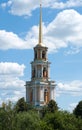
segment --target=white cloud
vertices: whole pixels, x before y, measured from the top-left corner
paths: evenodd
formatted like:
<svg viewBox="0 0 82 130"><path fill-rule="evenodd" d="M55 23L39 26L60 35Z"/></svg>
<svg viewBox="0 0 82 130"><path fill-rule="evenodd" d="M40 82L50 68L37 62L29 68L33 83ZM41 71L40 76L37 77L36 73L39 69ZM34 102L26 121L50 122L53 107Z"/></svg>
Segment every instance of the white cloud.
<svg viewBox="0 0 82 130"><path fill-rule="evenodd" d="M8 5L6 3L2 3L1 6L3 9Z"/></svg>
<svg viewBox="0 0 82 130"><path fill-rule="evenodd" d="M22 16L23 15L31 15L32 11L39 7L39 3L41 3L37 0L30 0L32 1L28 0L23 0L25 1L21 0L8 0L10 1L1 4L2 8L6 7L10 7L9 10L10 13L16 15ZM42 2L43 7L47 8L46 7L58 9L61 9L73 7L82 6L82 0L67 0L64 2L61 1L63 0L57 1L59 0L51 0L53 1L49 0L44 0L46 1L42 1Z"/></svg>
<svg viewBox="0 0 82 130"><path fill-rule="evenodd" d="M71 55L79 53L81 50L80 48L71 46L70 49L65 51L64 54L66 55L70 55L71 53Z"/></svg>
<svg viewBox="0 0 82 130"><path fill-rule="evenodd" d="M82 6L82 0L77 1L79 0L66 0L66 2L62 2L62 0L60 2L56 1L55 3L51 5L51 8L60 9L69 8L73 7L77 7Z"/></svg>
<svg viewBox="0 0 82 130"><path fill-rule="evenodd" d="M73 10L65 10L59 13L53 21L46 26L47 25L43 24L43 41L45 45L49 47L49 51L53 52L56 51L61 48L65 48L70 46L71 47L71 51L67 53L73 53L74 55L74 52L77 53L81 50L78 48L82 47L82 35L81 37L82 33L82 15L79 14L79 13L72 9ZM26 40L30 41L31 44L34 40L34 43L37 43L38 35L38 28L39 27L36 26L32 27L30 31L27 33Z"/></svg>
<svg viewBox="0 0 82 130"><path fill-rule="evenodd" d="M71 9L72 10L65 10L59 13L53 21L46 26L43 22L43 43L47 45L46 46L50 47L49 48L49 52L55 52L59 50L57 49L63 48L70 47L70 50L67 51L66 54L70 54L79 53L81 49L80 49L82 46L82 15L81 15L77 12L75 10ZM32 49L38 42L38 26L33 26L27 33L27 34L24 39L21 38L17 35L12 32L8 32L4 30L1 30L0 33L0 49Z"/></svg>
<svg viewBox="0 0 82 130"><path fill-rule="evenodd" d="M3 101L6 102L9 100L13 102L17 101L18 99L24 96L25 96L25 88L24 84L25 86L25 81L24 81L18 77L23 76L25 67L22 63L22 65L17 64L19 63L15 63L9 62L11 63L7 62L1 62L0 65L0 101L1 99L0 105Z"/></svg>
<svg viewBox="0 0 82 130"><path fill-rule="evenodd" d="M13 77L8 76L5 76L1 77L0 85L0 89L8 90L9 89L15 90L16 89L20 89L20 91L23 87L24 89L24 86L25 82L17 77L11 76Z"/></svg>
<svg viewBox="0 0 82 130"><path fill-rule="evenodd" d="M24 84L25 86L25 81L22 80L16 77L17 78L13 77L12 78L8 76L8 77L5 78L5 76L2 80L2 82L0 82L0 101L1 99L0 104L2 104L2 102L6 102L11 101L14 103L19 99L22 97L25 97L25 88Z"/></svg>
<svg viewBox="0 0 82 130"><path fill-rule="evenodd" d="M0 76L7 75L13 76L11 75L16 76L23 76L25 67L24 64L20 65L18 63L6 62L0 62Z"/></svg>
<svg viewBox="0 0 82 130"><path fill-rule="evenodd" d="M58 84L56 89L58 94L61 95L62 93L67 94L71 94L73 96L82 96L82 81L78 80L74 80L74 81L67 83L60 83L62 82L58 83Z"/></svg>
<svg viewBox="0 0 82 130"><path fill-rule="evenodd" d="M31 15L31 12L38 7L39 4L37 3L39 3L38 0L32 1L34 0L30 1L24 0L25 1L21 0L10 0L6 3L2 3L1 5L3 9L4 5L6 6L4 7L9 7L10 5L10 10L9 11L11 14L20 16L25 15Z"/></svg>
<svg viewBox="0 0 82 130"><path fill-rule="evenodd" d="M1 4L1 6L3 9L7 7L7 6L11 6L12 2L13 1L9 0L7 3L5 2Z"/></svg>
<svg viewBox="0 0 82 130"><path fill-rule="evenodd" d="M10 90L9 89L15 90L13 89L20 89L20 90L24 87L24 83L25 84L23 80L22 80L18 78L24 75L24 71L25 67L22 63L22 65L17 64L19 63L5 62L1 62L0 65L0 89L4 90L2 89L6 90L4 89L8 90L6 89Z"/></svg>
<svg viewBox="0 0 82 130"><path fill-rule="evenodd" d="M15 34L12 32L8 32L4 30L0 30L0 49L5 49L3 50L10 49L24 49L29 48L29 44L26 44L28 43L24 40L20 38Z"/></svg>
<svg viewBox="0 0 82 130"><path fill-rule="evenodd" d="M2 93L1 95L0 93L0 98L1 96L0 101L0 107L4 101L6 103L9 101L13 102L11 103L16 103L18 100L19 99L22 97L25 97L25 87L23 86L22 90L18 89L20 90L13 90L12 88L9 90L10 89L2 91L1 89ZM6 91L6 92L5 93L5 91Z"/></svg>

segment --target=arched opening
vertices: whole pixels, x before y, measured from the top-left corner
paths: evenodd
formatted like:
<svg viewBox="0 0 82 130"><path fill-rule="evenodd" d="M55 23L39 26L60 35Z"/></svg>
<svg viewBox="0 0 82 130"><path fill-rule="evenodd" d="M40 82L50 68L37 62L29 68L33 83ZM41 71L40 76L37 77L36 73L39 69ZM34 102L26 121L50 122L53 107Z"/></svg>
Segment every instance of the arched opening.
<svg viewBox="0 0 82 130"><path fill-rule="evenodd" d="M37 51L35 51L35 59L37 59Z"/></svg>
<svg viewBox="0 0 82 130"><path fill-rule="evenodd" d="M36 77L35 76L35 67L32 71L32 78Z"/></svg>
<svg viewBox="0 0 82 130"><path fill-rule="evenodd" d="M43 72L43 76L44 78L47 77L47 71L46 67L44 67Z"/></svg>
<svg viewBox="0 0 82 130"><path fill-rule="evenodd" d="M34 101L33 100L33 90L31 90L30 95L30 102Z"/></svg>
<svg viewBox="0 0 82 130"><path fill-rule="evenodd" d="M45 51L43 51L42 54L42 59L45 59Z"/></svg>
<svg viewBox="0 0 82 130"><path fill-rule="evenodd" d="M47 89L45 89L44 92L44 102L47 103L48 103L49 99L49 93Z"/></svg>

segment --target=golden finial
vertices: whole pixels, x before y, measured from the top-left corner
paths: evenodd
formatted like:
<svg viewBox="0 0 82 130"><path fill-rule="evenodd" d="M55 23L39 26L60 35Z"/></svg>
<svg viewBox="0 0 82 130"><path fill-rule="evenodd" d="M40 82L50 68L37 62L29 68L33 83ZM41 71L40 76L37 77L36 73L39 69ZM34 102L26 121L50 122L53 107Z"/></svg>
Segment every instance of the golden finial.
<svg viewBox="0 0 82 130"><path fill-rule="evenodd" d="M42 41L42 4L40 2L40 17L39 30L39 45L41 45Z"/></svg>

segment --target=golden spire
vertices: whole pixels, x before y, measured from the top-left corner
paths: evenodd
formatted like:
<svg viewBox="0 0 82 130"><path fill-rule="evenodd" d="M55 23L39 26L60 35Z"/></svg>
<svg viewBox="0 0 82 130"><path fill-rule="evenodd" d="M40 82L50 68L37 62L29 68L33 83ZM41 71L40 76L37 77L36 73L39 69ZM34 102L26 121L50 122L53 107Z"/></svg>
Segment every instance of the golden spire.
<svg viewBox="0 0 82 130"><path fill-rule="evenodd" d="M40 3L40 17L39 30L39 45L43 44L42 43L42 5Z"/></svg>

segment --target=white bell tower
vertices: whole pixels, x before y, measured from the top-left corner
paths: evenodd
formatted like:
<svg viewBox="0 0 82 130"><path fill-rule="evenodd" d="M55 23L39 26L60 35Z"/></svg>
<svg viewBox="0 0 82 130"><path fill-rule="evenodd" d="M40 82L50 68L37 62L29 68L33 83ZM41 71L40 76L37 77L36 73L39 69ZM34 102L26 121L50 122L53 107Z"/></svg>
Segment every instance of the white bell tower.
<svg viewBox="0 0 82 130"><path fill-rule="evenodd" d="M31 81L26 81L26 99L27 103L33 104L35 106L44 106L46 104L51 100L55 100L55 87L56 85L55 81L50 81L50 62L48 60L47 54L48 48L43 44L42 37L42 12L41 3L40 5L40 16L39 31L39 40L38 44L34 47L34 59L31 63Z"/></svg>

